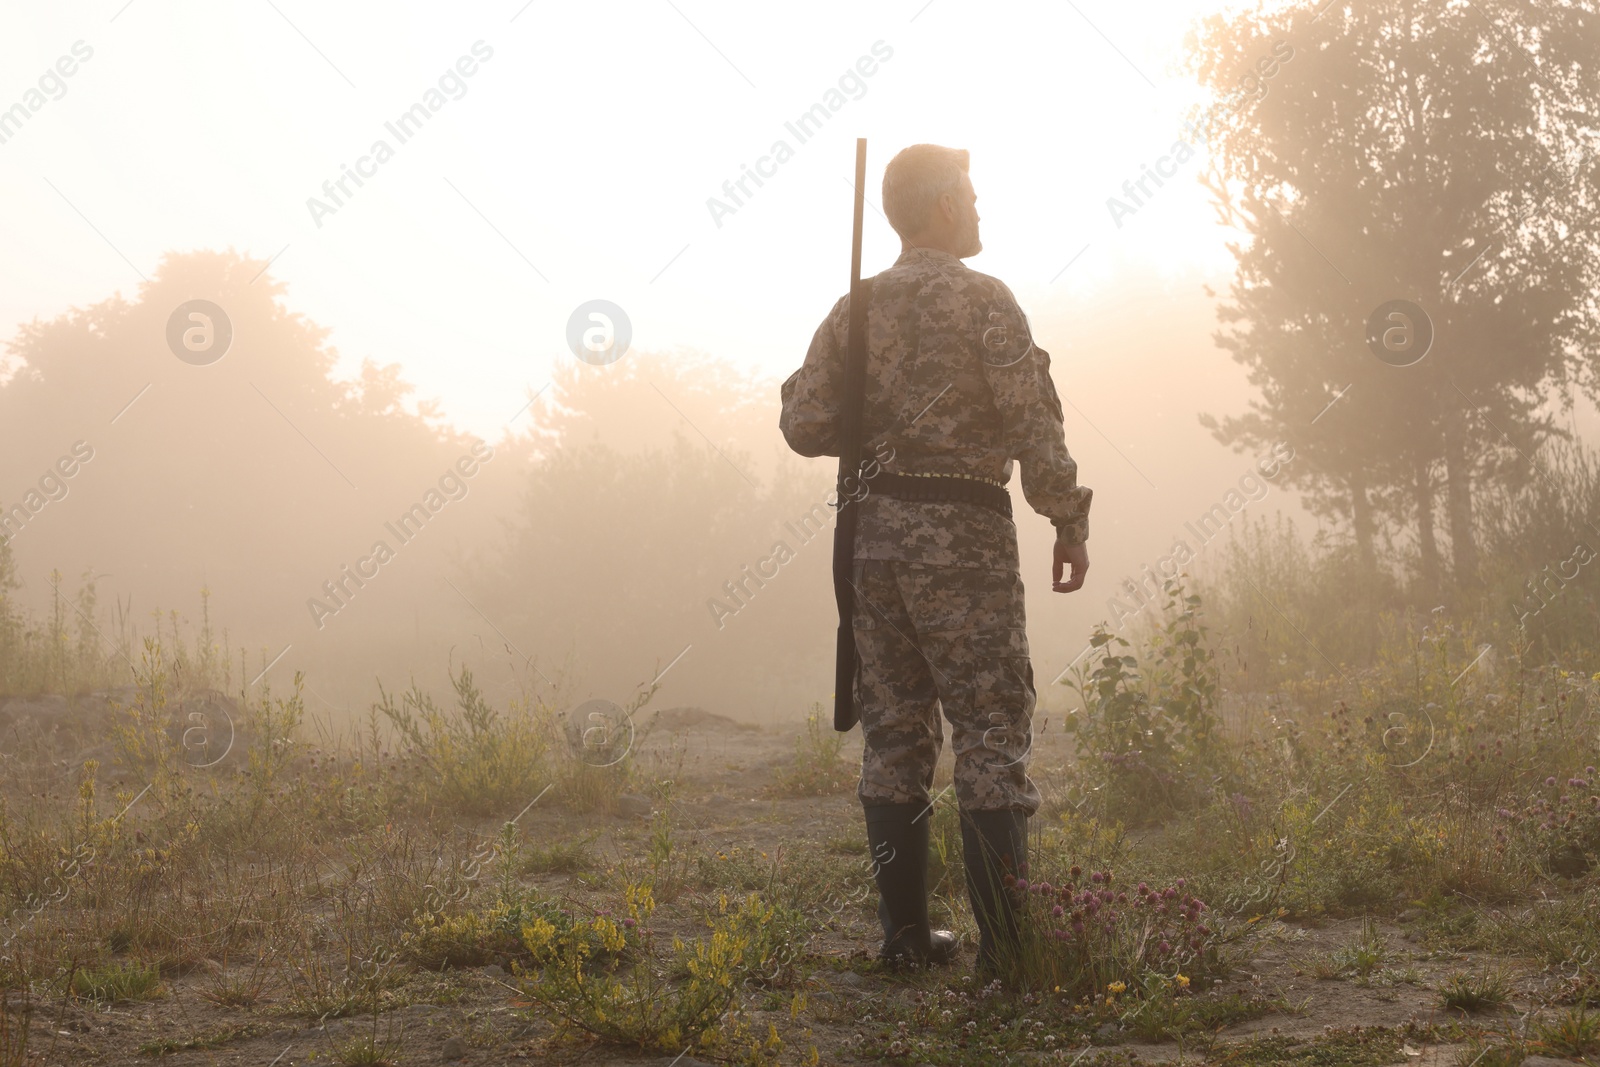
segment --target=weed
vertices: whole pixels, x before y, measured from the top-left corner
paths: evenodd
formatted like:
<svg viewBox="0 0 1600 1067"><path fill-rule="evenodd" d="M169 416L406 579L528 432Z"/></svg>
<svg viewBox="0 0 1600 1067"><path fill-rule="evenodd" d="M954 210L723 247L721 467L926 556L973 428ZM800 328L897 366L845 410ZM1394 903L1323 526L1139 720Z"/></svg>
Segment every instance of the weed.
<svg viewBox="0 0 1600 1067"><path fill-rule="evenodd" d="M24 1067L28 1060L28 1048L29 1026L33 1009L31 1001L24 996L19 1010L4 993L0 991L0 1067Z"/></svg>
<svg viewBox="0 0 1600 1067"><path fill-rule="evenodd" d="M814 702L807 713L805 733L797 740L794 754L787 768L781 771L772 791L780 795L795 796L820 796L841 793L855 785L858 770L841 758L844 735L833 730L831 721L826 721L823 706Z"/></svg>
<svg viewBox="0 0 1600 1067"><path fill-rule="evenodd" d="M1503 972L1492 972L1487 970L1474 975L1458 973L1447 978L1440 988L1439 995L1443 1008L1469 1013L1498 1009L1505 1006L1509 999L1511 991L1511 983Z"/></svg>
<svg viewBox="0 0 1600 1067"><path fill-rule="evenodd" d="M1536 1023L1535 1032L1540 1046L1561 1055L1573 1057L1587 1056L1600 1053L1600 1013L1591 1013L1588 1004L1584 1003L1561 1012L1555 1019Z"/></svg>
<svg viewBox="0 0 1600 1067"><path fill-rule="evenodd" d="M1347 944L1330 955L1330 962L1339 975L1353 975L1364 979L1369 978L1388 958L1388 939L1371 920L1363 920L1360 932Z"/></svg>
<svg viewBox="0 0 1600 1067"><path fill-rule="evenodd" d="M736 1004L743 978L750 977L750 962L762 963L766 957L751 935L771 920L771 912L755 896L715 918L708 938L690 943L676 937L664 948L649 925L656 905L647 886L629 885L625 892L627 914L621 922L601 914L563 930L537 919L523 929L529 952L548 962L521 988L529 1003L544 1006L569 1028L646 1051L669 1055L681 1055L686 1048L708 1052L740 1046L747 1055L773 1052L774 1031L765 1040L750 1037L742 1026L725 1021ZM631 933L638 937L637 950L625 954Z"/></svg>
<svg viewBox="0 0 1600 1067"><path fill-rule="evenodd" d="M526 848L520 863L513 868L520 874L576 873L590 869L596 864L591 850L599 836L597 832L581 834L568 841L554 841L546 846L537 846Z"/></svg>
<svg viewBox="0 0 1600 1067"><path fill-rule="evenodd" d="M456 694L456 714L448 715L415 684L398 698L380 687L380 700L373 706L398 733L404 759L422 770L422 800L440 803L451 809L479 815L506 809L509 805L526 803L550 778L549 716L542 706L517 708L504 716L486 703L468 668L450 675Z"/></svg>
<svg viewBox="0 0 1600 1067"><path fill-rule="evenodd" d="M142 1043L137 1050L141 1055L159 1057L186 1051L218 1048L233 1041L267 1032L269 1028L259 1025L228 1025L187 1038L163 1038Z"/></svg>
<svg viewBox="0 0 1600 1067"><path fill-rule="evenodd" d="M71 989L76 996L110 1003L153 999L162 995L159 968L136 961L110 963L77 970L72 976Z"/></svg>

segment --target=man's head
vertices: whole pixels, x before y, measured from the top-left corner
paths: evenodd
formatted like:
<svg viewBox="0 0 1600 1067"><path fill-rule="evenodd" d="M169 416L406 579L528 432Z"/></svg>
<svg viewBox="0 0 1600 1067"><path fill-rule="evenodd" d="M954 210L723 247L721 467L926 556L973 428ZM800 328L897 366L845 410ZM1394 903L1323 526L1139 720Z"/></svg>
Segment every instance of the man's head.
<svg viewBox="0 0 1600 1067"><path fill-rule="evenodd" d="M923 247L945 251L962 259L982 250L975 202L976 196L968 174L969 151L921 143L903 149L889 163L883 176L883 210L906 247Z"/></svg>

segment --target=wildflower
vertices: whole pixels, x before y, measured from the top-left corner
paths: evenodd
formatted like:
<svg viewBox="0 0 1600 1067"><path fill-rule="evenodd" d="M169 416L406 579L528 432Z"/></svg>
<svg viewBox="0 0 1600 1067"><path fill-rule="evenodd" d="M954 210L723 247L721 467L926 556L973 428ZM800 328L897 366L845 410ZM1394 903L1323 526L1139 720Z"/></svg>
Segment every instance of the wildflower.
<svg viewBox="0 0 1600 1067"><path fill-rule="evenodd" d="M1180 988L1188 989L1190 985L1190 979L1181 973L1176 975L1175 979Z"/></svg>
<svg viewBox="0 0 1600 1067"><path fill-rule="evenodd" d="M1114 994L1122 994L1127 988L1125 983L1119 980L1111 983L1107 986L1108 991Z"/></svg>
<svg viewBox="0 0 1600 1067"><path fill-rule="evenodd" d="M1553 776L1549 776L1544 783L1548 786L1555 786L1558 780Z"/></svg>
<svg viewBox="0 0 1600 1067"><path fill-rule="evenodd" d="M1058 918L1062 916L1064 911L1063 907L1057 903L1052 909L1051 913L1052 917Z"/></svg>
<svg viewBox="0 0 1600 1067"><path fill-rule="evenodd" d="M1099 884L1103 881L1101 872L1091 872L1091 881L1096 884Z"/></svg>

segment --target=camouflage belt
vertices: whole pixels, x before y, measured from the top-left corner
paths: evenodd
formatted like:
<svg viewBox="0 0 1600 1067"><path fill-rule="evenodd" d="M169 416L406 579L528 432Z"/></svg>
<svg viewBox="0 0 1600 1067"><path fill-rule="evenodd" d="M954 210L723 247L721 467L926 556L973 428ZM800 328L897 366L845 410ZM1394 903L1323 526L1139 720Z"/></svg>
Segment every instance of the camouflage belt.
<svg viewBox="0 0 1600 1067"><path fill-rule="evenodd" d="M925 475L911 475L882 472L870 480L870 491L895 499L924 502L963 502L984 506L1011 520L1012 510L1010 494L1002 484L990 480L962 475L937 474Z"/></svg>

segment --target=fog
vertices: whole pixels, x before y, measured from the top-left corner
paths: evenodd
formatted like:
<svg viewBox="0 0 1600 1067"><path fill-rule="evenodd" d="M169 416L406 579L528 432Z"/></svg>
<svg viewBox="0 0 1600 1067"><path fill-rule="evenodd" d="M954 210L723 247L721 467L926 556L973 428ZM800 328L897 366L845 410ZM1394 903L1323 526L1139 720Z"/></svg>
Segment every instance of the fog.
<svg viewBox="0 0 1600 1067"><path fill-rule="evenodd" d="M96 632L107 660L135 660L163 610L193 639L205 589L212 627L248 659L231 683L285 689L303 672L311 709L345 723L363 717L380 684L441 687L451 665L470 664L494 698L617 699L659 682L655 706L696 705L743 721L796 721L831 693L833 625L828 536L800 537L835 478L832 461L794 457L777 431L778 387L847 283L854 138L869 139L865 272L888 267L899 245L875 203L884 163L904 145L927 140L970 149L986 250L968 264L1011 285L1050 359L1081 481L1095 488L1088 585L1069 597L1049 592L1050 524L1016 501L1034 664L1047 712L1066 701L1057 685L1122 586L1186 541L1202 561L1216 541L1189 526L1222 503L1230 526L1282 511L1310 538L1319 527L1287 481L1256 479L1264 449L1224 447L1199 417L1243 414L1259 394L1215 336L1238 241L1199 182L1212 161L1202 145L1130 213L1108 206L1170 150L1205 89L1189 71L1185 32L1217 4L993 6L950 0L770 8L718 3L312 5L289 1L237 6L112 2L5 13L0 110L21 104L0 142L0 194L8 205L0 321L11 343L0 367L0 510L28 508L9 536L25 609L50 613L53 571L71 595L92 575ZM630 340L616 361L594 366L568 344L596 299L620 308ZM1326 23L1308 21L1274 78L1306 77ZM746 578L782 541L795 557L758 582ZM791 124L821 101L831 117L798 138Z"/></svg>

